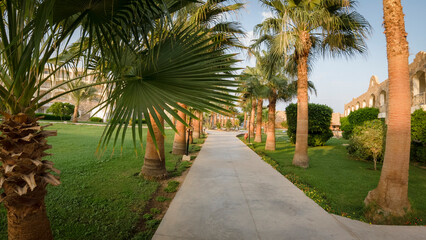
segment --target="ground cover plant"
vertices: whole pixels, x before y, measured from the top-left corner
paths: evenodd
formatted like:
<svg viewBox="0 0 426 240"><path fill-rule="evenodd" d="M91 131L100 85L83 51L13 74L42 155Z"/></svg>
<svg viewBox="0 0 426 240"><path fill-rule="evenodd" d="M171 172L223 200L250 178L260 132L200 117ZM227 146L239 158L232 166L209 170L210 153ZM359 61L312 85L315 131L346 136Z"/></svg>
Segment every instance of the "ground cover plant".
<svg viewBox="0 0 426 240"><path fill-rule="evenodd" d="M331 138L325 146L308 148L308 152L310 160L310 167L306 169L299 168L292 165L292 157L294 153L294 145L290 143L288 136L281 131L277 131L277 146L276 151L264 151L264 143L253 143L252 148L270 164L302 190L310 197L326 210L332 213L360 220L367 221L364 217L364 198L371 189L375 188L380 177L380 171L373 170L373 162L361 161L353 159L347 153L346 147L341 144L348 144L348 140ZM426 180L426 169L412 165L410 166L408 195L414 211L402 224L412 224L423 225L426 218L426 187L424 184ZM380 170L382 164L378 164L378 169Z"/></svg>
<svg viewBox="0 0 426 240"><path fill-rule="evenodd" d="M55 187L49 186L46 201L48 216L51 222L54 238L58 240L63 239L131 239L137 235L137 225L147 202L159 186L158 182L145 180L138 176L143 160L143 153L135 154L130 134L126 139L123 150L116 149L114 155L110 149L100 158L95 157L95 151L104 126L82 126L58 123L48 129L58 131L58 136L49 138L49 144L54 145L50 152L54 156L46 158L54 161L57 168L61 170L61 185ZM166 167L171 175L176 175L183 171L187 166L181 166L180 157L170 154L174 132L170 130L166 130L165 146L166 150ZM6 209L1 205L0 210L0 239L7 239ZM155 228L160 221L155 221Z"/></svg>

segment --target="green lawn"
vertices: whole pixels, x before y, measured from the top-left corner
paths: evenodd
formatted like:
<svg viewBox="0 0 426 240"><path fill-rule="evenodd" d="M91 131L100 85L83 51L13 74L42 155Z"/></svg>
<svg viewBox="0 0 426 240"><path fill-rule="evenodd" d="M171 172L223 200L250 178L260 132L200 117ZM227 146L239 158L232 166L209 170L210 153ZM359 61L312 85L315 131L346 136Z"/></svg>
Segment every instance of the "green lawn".
<svg viewBox="0 0 426 240"><path fill-rule="evenodd" d="M48 213L55 239L115 239L131 239L136 233L136 227L145 205L160 184L153 181L147 181L138 176L143 163L143 154L139 153L139 157L135 156L130 133L125 141L125 146L121 154L119 145L113 156L109 150L99 160L94 153L103 129L101 126L81 126L66 124L56 124L48 130L58 129L58 137L49 137L49 142L53 147L51 160L55 163L55 167L61 170L61 185L57 187L49 186L46 201ZM171 154L174 131L166 130L167 134L165 142L167 169L174 175L183 170L178 157ZM0 239L7 239L7 232L6 211L1 203L0 212Z"/></svg>
<svg viewBox="0 0 426 240"><path fill-rule="evenodd" d="M307 170L292 166L292 160L294 152L294 146L290 143L286 133L282 133L282 131L277 131L277 147L276 151L265 151L264 148L266 136L263 137L263 143L257 143L253 144L254 149L261 154L271 158L276 164L276 169L284 175L291 179L310 196L318 202L327 210L334 213L351 217L357 219L363 219L363 202L369 190L373 189L377 186L380 175L380 165L377 171L373 171L373 163L351 159L343 145L348 142L343 139L330 139L326 146L320 147L309 148L308 152L310 159L310 166ZM412 165L411 164L409 176L409 198L412 206L415 210L411 223L424 225L423 221L426 221L426 170Z"/></svg>

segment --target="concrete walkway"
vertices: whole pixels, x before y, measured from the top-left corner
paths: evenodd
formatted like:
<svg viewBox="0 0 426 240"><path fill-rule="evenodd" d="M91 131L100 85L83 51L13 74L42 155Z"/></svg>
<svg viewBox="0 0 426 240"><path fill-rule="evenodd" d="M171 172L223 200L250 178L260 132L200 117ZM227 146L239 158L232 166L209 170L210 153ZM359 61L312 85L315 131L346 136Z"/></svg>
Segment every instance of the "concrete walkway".
<svg viewBox="0 0 426 240"><path fill-rule="evenodd" d="M235 132L225 132L211 131L203 147L180 189L176 195L153 238L157 240L180 239L266 239L276 240L281 239L415 239L425 239L426 233L426 227L404 226L375 226L329 214L309 198L300 190L264 161L255 153L235 137Z"/></svg>

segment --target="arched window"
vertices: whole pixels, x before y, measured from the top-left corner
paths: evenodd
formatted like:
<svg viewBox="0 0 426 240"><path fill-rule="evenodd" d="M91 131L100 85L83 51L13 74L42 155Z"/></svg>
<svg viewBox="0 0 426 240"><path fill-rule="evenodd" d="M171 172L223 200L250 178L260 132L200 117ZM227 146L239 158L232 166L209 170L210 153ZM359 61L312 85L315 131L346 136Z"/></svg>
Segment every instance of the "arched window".
<svg viewBox="0 0 426 240"><path fill-rule="evenodd" d="M355 109L358 110L360 107L360 103L358 102L357 101Z"/></svg>
<svg viewBox="0 0 426 240"><path fill-rule="evenodd" d="M380 94L380 103L379 101L380 105L380 106L384 106L386 103L386 92L384 91L383 90Z"/></svg>
<svg viewBox="0 0 426 240"><path fill-rule="evenodd" d="M369 102L369 107L375 107L375 97L373 93L370 97Z"/></svg>
<svg viewBox="0 0 426 240"><path fill-rule="evenodd" d="M367 105L365 100L363 100L362 104L362 108L365 108Z"/></svg>

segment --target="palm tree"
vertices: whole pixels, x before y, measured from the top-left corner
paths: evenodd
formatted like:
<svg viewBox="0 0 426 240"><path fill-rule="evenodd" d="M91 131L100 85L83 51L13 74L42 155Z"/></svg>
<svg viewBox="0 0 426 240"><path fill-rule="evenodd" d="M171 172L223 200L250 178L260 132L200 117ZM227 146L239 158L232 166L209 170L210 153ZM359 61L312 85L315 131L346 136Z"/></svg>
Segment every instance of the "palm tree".
<svg viewBox="0 0 426 240"><path fill-rule="evenodd" d="M144 162L143 166L141 170L141 174L148 179L161 179L167 177L167 173L165 165L165 158L164 137L162 132L164 131L164 121L160 114L156 113L160 125L158 125L150 113L149 117L152 123L153 131L155 135L155 141L152 137L150 132L147 133L147 137L145 153ZM156 141L156 143L153 142Z"/></svg>
<svg viewBox="0 0 426 240"><path fill-rule="evenodd" d="M274 12L274 16L265 20L256 27L256 31L265 36L270 35L273 39L272 50L277 54L285 57L293 55L297 64L298 88L297 92L298 102L298 112L295 154L293 160L294 165L306 168L309 166L309 159L307 153L308 141L308 64L317 53L328 54L332 56L341 55L351 56L355 53L362 53L366 50L364 39L369 32L370 26L366 20L353 9L357 1L339 0L320 1L302 0L261 0L262 3L268 7Z"/></svg>
<svg viewBox="0 0 426 240"><path fill-rule="evenodd" d="M186 128L185 124L181 121L177 121L176 124L176 130L177 132L175 133L173 145L172 150L172 154L179 155L184 155L186 152ZM186 121L186 113L183 111L178 111L178 116L182 119ZM188 107L184 104L180 103L178 103L182 109L186 109Z"/></svg>
<svg viewBox="0 0 426 240"><path fill-rule="evenodd" d="M75 78L55 86L51 86L46 92L41 91L41 87L46 87L50 77L62 69L62 64L56 65L45 75L45 69L50 59L57 55L59 49L66 48L78 31L80 36L88 37L88 47L81 50L91 51L95 42L108 43L113 39L130 35L130 30L121 26L131 26L135 23L149 25L152 20L161 17L165 12L162 8L170 5L147 0L123 1L112 3L108 0L80 2L77 7L73 1L66 0L58 1L51 0L33 1L6 0L1 2L0 39L0 98L2 103L4 120L0 125L1 136L0 141L1 150L0 157L2 164L0 168L0 186L3 190L1 200L7 210L9 239L53 239L44 201L47 192L46 188L47 184L56 185L60 184L58 178L59 170L55 169L52 162L42 159L48 154L44 152L51 147L47 142L47 137L56 135L55 131L46 131L44 126L40 126L33 114L37 109L72 90L55 95L53 91L75 80ZM114 51L114 47L106 44L101 51ZM76 56L71 56L69 61L73 60Z"/></svg>
<svg viewBox="0 0 426 240"><path fill-rule="evenodd" d="M369 192L364 202L367 205L373 203L378 204L378 209L374 209L374 218L380 218L384 216L404 216L410 209L410 203L408 199L408 178L410 154L411 132L411 115L410 108L411 104L408 60L409 52L405 29L404 16L400 0L384 0L383 3L385 36L386 34L389 83L389 98L388 119L384 160L380 179L377 188Z"/></svg>
<svg viewBox="0 0 426 240"><path fill-rule="evenodd" d="M256 122L256 130L254 142L262 142L262 116L263 104L263 100L262 98L258 98L257 101L257 105Z"/></svg>
<svg viewBox="0 0 426 240"><path fill-rule="evenodd" d="M73 91L69 94L71 94L71 98L75 101L75 106L73 116L73 120L72 120L75 124L78 120L78 112L80 104L83 101L93 99L96 97L97 89L94 87L88 87L89 84L85 83L80 80L76 80L78 81L68 83L68 88Z"/></svg>

